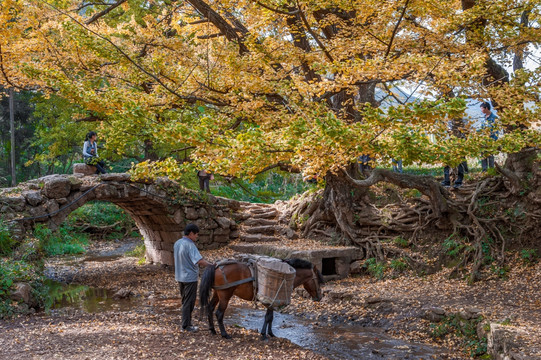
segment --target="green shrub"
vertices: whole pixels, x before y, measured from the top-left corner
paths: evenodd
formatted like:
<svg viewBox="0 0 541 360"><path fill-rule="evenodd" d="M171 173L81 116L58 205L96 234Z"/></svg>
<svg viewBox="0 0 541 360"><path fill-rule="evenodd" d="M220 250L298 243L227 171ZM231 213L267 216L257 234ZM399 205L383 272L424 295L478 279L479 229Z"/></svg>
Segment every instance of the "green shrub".
<svg viewBox="0 0 541 360"><path fill-rule="evenodd" d="M61 227L55 232L52 231L43 225L39 224L34 228L34 235L38 240L41 248L45 253L46 255L51 256L67 254L79 254L85 252L85 246L88 245L88 237L84 234L77 233L72 227L65 225Z"/></svg>
<svg viewBox="0 0 541 360"><path fill-rule="evenodd" d="M0 258L0 318L4 318L14 314L16 311L16 306L10 298L10 294L14 290L13 285L19 282L29 283L33 290L32 295L38 304L42 304L44 300L43 291L43 284L42 265L39 263L33 263L25 261L19 261L11 259L4 259Z"/></svg>
<svg viewBox="0 0 541 360"><path fill-rule="evenodd" d="M75 231L82 232L87 231L89 223L94 227L104 227L106 230L93 233L94 237L103 238L109 240L113 240L122 238L128 233L132 234L131 230L135 225L133 219L121 208L112 203L97 201L88 203L72 212L68 217L64 226L72 227Z"/></svg>
<svg viewBox="0 0 541 360"><path fill-rule="evenodd" d="M537 249L522 249L520 253L520 256L525 265L532 265L536 263L539 258L538 254Z"/></svg>
<svg viewBox="0 0 541 360"><path fill-rule="evenodd" d="M390 268L400 273L405 271L408 267L408 265L404 258L399 258L397 259L393 259L390 263Z"/></svg>
<svg viewBox="0 0 541 360"><path fill-rule="evenodd" d="M500 266L495 265L491 265L490 267L490 271L495 275L504 280L508 278L508 274L510 270L510 267L506 265Z"/></svg>
<svg viewBox="0 0 541 360"><path fill-rule="evenodd" d="M469 251L473 248L467 245L460 240L463 240L459 238L453 234L444 240L442 247L446 254L454 258L459 256L462 252Z"/></svg>
<svg viewBox="0 0 541 360"><path fill-rule="evenodd" d="M433 338L442 339L451 334L462 339L461 346L466 351L473 357L485 354L487 350L487 339L485 338L479 339L477 335L477 325L484 320L482 316L476 319L467 320L463 319L457 314L452 314L454 315L447 316L441 321L439 323L430 325L430 334Z"/></svg>
<svg viewBox="0 0 541 360"><path fill-rule="evenodd" d="M12 238L10 230L8 226L4 221L0 219L0 256L8 256L12 253L18 243Z"/></svg>
<svg viewBox="0 0 541 360"><path fill-rule="evenodd" d="M386 264L382 262L378 262L376 258L370 258L365 261L364 265L369 273L371 275L377 279L383 279L386 268Z"/></svg>
<svg viewBox="0 0 541 360"><path fill-rule="evenodd" d="M94 201L86 204L73 211L67 218L67 224L73 226L84 224L90 224L98 226L110 226L116 224L119 226L115 230L119 231L127 228L131 228L134 224L132 218L121 208L109 202Z"/></svg>
<svg viewBox="0 0 541 360"><path fill-rule="evenodd" d="M393 241L396 245L403 248L407 248L409 245L409 241L403 238L403 237L397 236L399 237L394 238Z"/></svg>
<svg viewBox="0 0 541 360"><path fill-rule="evenodd" d="M481 249L483 256L483 263L486 265L491 264L494 260L492 253L491 246L494 242L491 237L486 237L485 241L481 241Z"/></svg>
<svg viewBox="0 0 541 360"><path fill-rule="evenodd" d="M125 253L126 256L135 257L140 258L145 256L146 249L144 244L139 244L132 250Z"/></svg>

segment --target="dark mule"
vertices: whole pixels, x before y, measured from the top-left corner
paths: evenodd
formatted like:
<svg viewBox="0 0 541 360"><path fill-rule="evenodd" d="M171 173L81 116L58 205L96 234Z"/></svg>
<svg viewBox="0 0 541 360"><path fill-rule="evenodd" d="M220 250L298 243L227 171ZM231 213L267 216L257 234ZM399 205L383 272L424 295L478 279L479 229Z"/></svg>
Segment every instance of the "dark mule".
<svg viewBox="0 0 541 360"><path fill-rule="evenodd" d="M229 301L232 296L235 295L245 300L251 301L255 300L254 281L249 267L245 263L236 262L217 267L211 266L207 267L202 277L200 288L200 302L202 317L206 312L209 323L209 329L211 333L216 334L213 319L213 310L219 302L219 304L216 315L222 337L227 338L231 338L226 331L223 322L223 317ZM288 259L284 261L296 269L296 273L293 286L296 287L302 285L311 296L314 301L319 301L322 297L320 285L323 281L322 275L312 263L301 259ZM272 330L273 313L273 309L268 308L265 316L265 320L261 332L262 339L266 339L267 335L274 337ZM214 290L212 297L209 302L211 290Z"/></svg>

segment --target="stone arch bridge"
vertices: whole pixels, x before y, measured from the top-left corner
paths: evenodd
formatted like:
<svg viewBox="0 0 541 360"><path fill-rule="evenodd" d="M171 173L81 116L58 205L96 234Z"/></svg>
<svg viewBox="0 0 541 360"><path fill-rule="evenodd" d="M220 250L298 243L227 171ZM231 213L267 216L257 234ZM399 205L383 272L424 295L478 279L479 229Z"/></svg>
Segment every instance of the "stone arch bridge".
<svg viewBox="0 0 541 360"><path fill-rule="evenodd" d="M130 180L130 175L123 173L86 176L82 174L76 173L72 175L51 175L19 184L17 187L0 189L0 218L9 223L15 235L21 237L25 232L30 230L38 223L45 223L50 229L56 229L72 211L93 200L109 201L124 209L134 220L144 239L147 260L152 262L173 265L172 251L174 242L182 236L182 232L186 224L191 222L197 224L201 230L198 243L199 249L211 249L227 245L229 241L239 237L236 220L243 215L239 212L242 204L237 201L213 196L200 192L186 189L168 178L159 178L152 182L141 183Z"/></svg>

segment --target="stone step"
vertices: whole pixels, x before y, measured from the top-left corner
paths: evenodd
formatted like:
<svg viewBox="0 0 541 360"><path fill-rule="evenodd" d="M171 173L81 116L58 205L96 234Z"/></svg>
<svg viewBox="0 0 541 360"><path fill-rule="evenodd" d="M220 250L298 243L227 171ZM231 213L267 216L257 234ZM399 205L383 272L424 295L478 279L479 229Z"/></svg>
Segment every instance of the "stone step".
<svg viewBox="0 0 541 360"><path fill-rule="evenodd" d="M270 212L275 212L277 211L273 208L254 208L252 209L247 209L247 211L251 214L260 214Z"/></svg>
<svg viewBox="0 0 541 360"><path fill-rule="evenodd" d="M246 209L253 209L266 208L270 208L274 206L270 204L256 203L252 203L250 204L241 206Z"/></svg>
<svg viewBox="0 0 541 360"><path fill-rule="evenodd" d="M274 225L278 225L278 221L276 220L262 219L248 218L247 220L243 222L244 225L249 226L263 226Z"/></svg>
<svg viewBox="0 0 541 360"><path fill-rule="evenodd" d="M257 234L274 235L276 230L275 226L273 225L268 225L264 226L251 226L243 227L242 231L248 234Z"/></svg>
<svg viewBox="0 0 541 360"><path fill-rule="evenodd" d="M252 243L255 242L273 242L280 241L280 239L272 236L270 236L259 234L241 234L240 236L240 240L244 242Z"/></svg>
<svg viewBox="0 0 541 360"><path fill-rule="evenodd" d="M236 244L231 244L230 243L229 248L233 250L242 253L251 254L255 254L259 253L255 250L255 247L257 247L257 244L253 243L238 243Z"/></svg>
<svg viewBox="0 0 541 360"><path fill-rule="evenodd" d="M251 218L254 219L271 219L275 218L278 213L275 209L274 211L270 211L262 213L252 214L251 213Z"/></svg>
<svg viewBox="0 0 541 360"><path fill-rule="evenodd" d="M271 256L271 252L270 252L268 247L269 243L239 243L235 244L229 244L229 248L239 253L252 254ZM280 256L282 258L286 258L290 256Z"/></svg>
<svg viewBox="0 0 541 360"><path fill-rule="evenodd" d="M269 209L273 207L266 204L265 203L262 207L260 204L252 204L248 206L241 206L241 210L246 211L255 211Z"/></svg>

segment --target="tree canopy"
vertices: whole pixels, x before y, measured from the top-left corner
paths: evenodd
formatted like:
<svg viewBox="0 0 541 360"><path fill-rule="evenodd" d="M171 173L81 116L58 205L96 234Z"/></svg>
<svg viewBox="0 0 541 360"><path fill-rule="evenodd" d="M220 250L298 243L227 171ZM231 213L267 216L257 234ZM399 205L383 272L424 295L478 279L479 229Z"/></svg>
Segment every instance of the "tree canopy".
<svg viewBox="0 0 541 360"><path fill-rule="evenodd" d="M112 2L69 0L4 0L0 6L0 85L42 92L65 100L71 113L67 123L96 128L105 140L109 157L133 156L141 147L151 148L157 162L138 167L141 177L152 171L173 176L183 170L179 157L194 159L219 173L247 178L273 167L322 176L339 170L364 153L383 163L397 157L407 163L457 164L464 156L517 151L528 146L539 146L541 135L534 125L539 118L540 70L523 68L524 58L538 47L541 37L539 26L541 2L537 0L422 0L377 1L307 0L286 1L202 0L117 0ZM448 124L465 119L466 99L490 100L498 106L498 126L506 135L495 141L466 123L461 136L450 136ZM512 75L504 70L514 63Z"/></svg>

